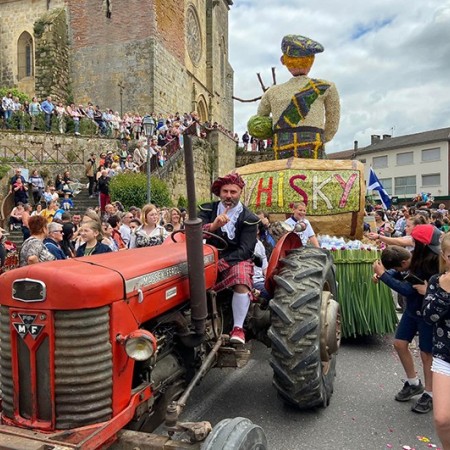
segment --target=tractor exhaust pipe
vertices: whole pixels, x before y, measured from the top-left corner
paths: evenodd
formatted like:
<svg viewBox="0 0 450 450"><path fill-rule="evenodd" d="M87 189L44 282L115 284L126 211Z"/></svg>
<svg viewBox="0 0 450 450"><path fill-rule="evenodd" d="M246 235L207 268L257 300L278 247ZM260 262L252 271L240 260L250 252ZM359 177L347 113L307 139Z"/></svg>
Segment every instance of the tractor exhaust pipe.
<svg viewBox="0 0 450 450"><path fill-rule="evenodd" d="M198 124L195 122L183 133L187 193L188 207L188 220L185 220L188 273L189 278L191 309L191 316L195 331L195 333L198 337L204 337L205 333L205 323L207 315L207 299L206 295L204 267L202 221L197 216L197 210L195 186L194 171L194 162L192 144L192 135L196 133Z"/></svg>

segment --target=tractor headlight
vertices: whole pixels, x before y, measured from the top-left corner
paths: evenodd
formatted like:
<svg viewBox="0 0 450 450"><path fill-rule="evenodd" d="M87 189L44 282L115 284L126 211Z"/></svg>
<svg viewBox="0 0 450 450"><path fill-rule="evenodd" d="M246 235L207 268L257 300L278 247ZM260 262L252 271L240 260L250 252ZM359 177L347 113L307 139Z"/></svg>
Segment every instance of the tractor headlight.
<svg viewBox="0 0 450 450"><path fill-rule="evenodd" d="M140 329L130 333L127 337L120 336L116 337L119 342L124 344L125 350L128 356L133 359L139 361L143 361L147 360L153 356L157 349L157 344L156 337L151 333L145 330Z"/></svg>

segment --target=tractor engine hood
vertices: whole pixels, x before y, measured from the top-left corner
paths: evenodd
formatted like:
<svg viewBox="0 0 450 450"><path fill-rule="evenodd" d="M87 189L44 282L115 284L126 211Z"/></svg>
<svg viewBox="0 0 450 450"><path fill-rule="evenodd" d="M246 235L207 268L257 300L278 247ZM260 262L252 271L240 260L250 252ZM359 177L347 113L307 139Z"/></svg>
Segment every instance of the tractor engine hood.
<svg viewBox="0 0 450 450"><path fill-rule="evenodd" d="M187 285L183 292L183 300L188 300L188 266L185 241L180 243L128 250L66 260L40 263L15 269L2 275L0 279L0 304L25 309L40 308L62 310L96 308L121 300L131 300L142 297L166 289L165 297L172 295L167 292L168 286ZM217 276L216 262L218 257L216 248L204 244L203 251L207 290L215 284Z"/></svg>

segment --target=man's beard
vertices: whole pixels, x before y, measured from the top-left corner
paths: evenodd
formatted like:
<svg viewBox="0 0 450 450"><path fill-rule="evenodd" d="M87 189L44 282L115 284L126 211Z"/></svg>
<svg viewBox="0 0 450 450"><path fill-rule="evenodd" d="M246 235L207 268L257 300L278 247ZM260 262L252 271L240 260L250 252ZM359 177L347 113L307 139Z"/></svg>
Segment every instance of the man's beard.
<svg viewBox="0 0 450 450"><path fill-rule="evenodd" d="M226 198L228 199L222 199L221 201L224 206L227 207L233 208L238 205L238 204L240 200L238 199L231 199Z"/></svg>

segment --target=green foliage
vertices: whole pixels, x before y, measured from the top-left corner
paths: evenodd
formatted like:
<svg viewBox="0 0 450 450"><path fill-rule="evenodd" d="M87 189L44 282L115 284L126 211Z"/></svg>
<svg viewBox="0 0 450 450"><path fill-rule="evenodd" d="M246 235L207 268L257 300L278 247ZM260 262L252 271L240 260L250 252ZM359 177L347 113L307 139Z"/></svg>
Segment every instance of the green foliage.
<svg viewBox="0 0 450 450"><path fill-rule="evenodd" d="M14 88L0 87L0 97L3 98L7 93L11 92L13 96L14 97L18 97L21 104L25 101L31 101L30 97L26 94L16 88Z"/></svg>
<svg viewBox="0 0 450 450"><path fill-rule="evenodd" d="M146 185L147 181L146 175L142 173L137 174L129 173L124 173L113 177L110 182L110 196L113 201L120 201L126 209L132 206L141 207L147 203L147 189ZM151 202L160 207L173 205L170 196L168 188L165 182L155 176L151 176Z"/></svg>
<svg viewBox="0 0 450 450"><path fill-rule="evenodd" d="M182 195L180 195L178 199L177 206L179 208L187 208L188 203L186 198Z"/></svg>
<svg viewBox="0 0 450 450"><path fill-rule="evenodd" d="M8 172L11 168L12 167L6 164L2 163L0 166L0 180L4 178L7 174Z"/></svg>
<svg viewBox="0 0 450 450"><path fill-rule="evenodd" d="M47 24L47 22L41 19L42 20L37 20L34 25L34 33L36 38L40 38L44 32Z"/></svg>
<svg viewBox="0 0 450 450"><path fill-rule="evenodd" d="M67 151L66 156L67 159L70 164L71 162L71 164L77 161L78 157L76 152L72 149L71 149Z"/></svg>
<svg viewBox="0 0 450 450"><path fill-rule="evenodd" d="M46 168L45 166L40 168L40 173L41 177L45 180L50 178L50 171L47 166Z"/></svg>

